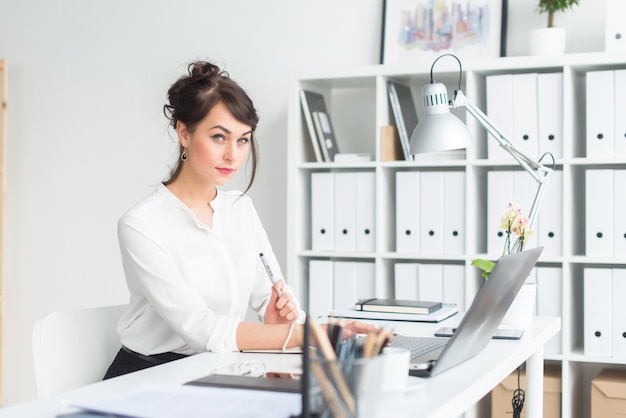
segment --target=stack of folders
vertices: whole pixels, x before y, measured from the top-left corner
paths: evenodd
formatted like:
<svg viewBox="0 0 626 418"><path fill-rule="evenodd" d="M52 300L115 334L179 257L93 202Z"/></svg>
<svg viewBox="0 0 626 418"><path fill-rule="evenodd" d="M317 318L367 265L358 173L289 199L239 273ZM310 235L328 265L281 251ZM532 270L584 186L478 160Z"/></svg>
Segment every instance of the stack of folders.
<svg viewBox="0 0 626 418"><path fill-rule="evenodd" d="M363 388L367 381L367 366L372 364L367 360L373 360L380 354L393 337L392 331L384 328L371 331L364 337L354 335L344 340L342 321L330 320L325 331L314 319L308 320L312 342L309 350L310 368L314 382L318 385L325 405L333 417L357 417L357 404Z"/></svg>
<svg viewBox="0 0 626 418"><path fill-rule="evenodd" d="M456 304L431 301L369 298L360 300L354 306L350 306L340 309L335 309L330 312L329 317L381 320L391 320L421 322L439 322L457 313L459 308Z"/></svg>

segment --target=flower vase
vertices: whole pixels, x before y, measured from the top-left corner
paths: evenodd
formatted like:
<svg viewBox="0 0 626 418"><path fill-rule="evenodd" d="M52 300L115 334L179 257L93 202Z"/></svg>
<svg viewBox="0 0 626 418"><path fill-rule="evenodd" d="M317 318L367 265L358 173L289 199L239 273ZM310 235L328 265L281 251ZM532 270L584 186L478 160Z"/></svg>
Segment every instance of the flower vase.
<svg viewBox="0 0 626 418"><path fill-rule="evenodd" d="M535 311L537 287L536 283L526 282L521 288L501 323L501 327L526 330L531 329L533 317L535 316Z"/></svg>

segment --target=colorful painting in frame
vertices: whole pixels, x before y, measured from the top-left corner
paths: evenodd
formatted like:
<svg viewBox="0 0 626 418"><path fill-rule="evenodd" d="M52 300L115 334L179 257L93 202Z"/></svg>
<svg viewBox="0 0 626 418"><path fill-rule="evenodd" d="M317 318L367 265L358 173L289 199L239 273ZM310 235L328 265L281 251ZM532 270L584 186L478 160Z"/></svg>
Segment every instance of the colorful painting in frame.
<svg viewBox="0 0 626 418"><path fill-rule="evenodd" d="M382 64L409 64L426 59L431 60L444 53L452 53L462 58L499 57L503 54L504 21L503 17L506 7L506 0L384 0L384 11L382 53Z"/></svg>

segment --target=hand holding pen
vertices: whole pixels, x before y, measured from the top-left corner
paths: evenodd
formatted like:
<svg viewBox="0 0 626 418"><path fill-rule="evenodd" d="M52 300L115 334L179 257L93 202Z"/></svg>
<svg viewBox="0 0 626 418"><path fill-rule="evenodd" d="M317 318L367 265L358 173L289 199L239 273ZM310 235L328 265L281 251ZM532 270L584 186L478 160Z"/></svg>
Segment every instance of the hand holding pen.
<svg viewBox="0 0 626 418"><path fill-rule="evenodd" d="M282 292L278 289L277 290L276 286L278 280L275 277L270 267L266 257L265 257L263 253L260 253L260 258L269 278L273 285L279 298L282 296Z"/></svg>

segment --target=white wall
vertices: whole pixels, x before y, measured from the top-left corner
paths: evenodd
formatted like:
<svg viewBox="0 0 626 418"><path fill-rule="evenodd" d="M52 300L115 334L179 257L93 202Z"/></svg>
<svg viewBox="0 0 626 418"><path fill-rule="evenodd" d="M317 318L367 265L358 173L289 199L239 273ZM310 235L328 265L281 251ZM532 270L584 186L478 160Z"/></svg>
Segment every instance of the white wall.
<svg viewBox="0 0 626 418"><path fill-rule="evenodd" d="M286 127L288 82L299 74L317 69L378 64L382 0L243 0L235 1L199 0L88 0L0 0L0 57L8 61L8 180L6 232L4 336L4 396L5 406L36 397L30 347L32 326L39 316L55 310L126 302L127 294L118 255L115 222L126 209L147 193L165 176L175 148L161 110L167 88L191 59L210 59L222 65L251 93L261 117L258 133L261 157L260 171L252 195L281 263L285 263L286 242L285 149L288 141ZM584 0L576 11L563 16L562 25L576 30L570 32L569 52L603 50L603 0ZM543 25L543 19L534 15L534 0L510 0L508 55L525 55L527 28Z"/></svg>

